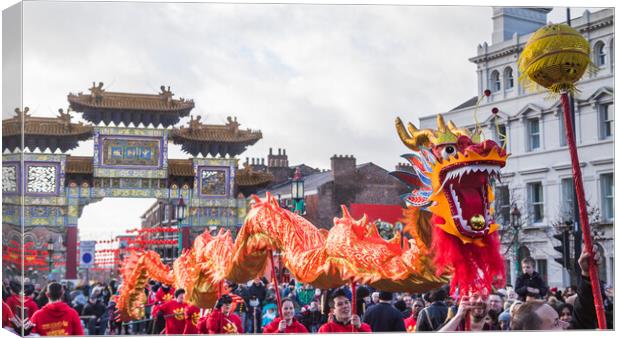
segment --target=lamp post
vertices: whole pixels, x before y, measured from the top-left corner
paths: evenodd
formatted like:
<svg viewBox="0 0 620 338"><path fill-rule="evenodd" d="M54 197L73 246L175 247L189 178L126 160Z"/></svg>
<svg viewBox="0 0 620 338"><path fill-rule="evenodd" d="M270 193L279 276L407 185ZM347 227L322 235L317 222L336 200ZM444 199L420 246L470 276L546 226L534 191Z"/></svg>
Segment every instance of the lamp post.
<svg viewBox="0 0 620 338"><path fill-rule="evenodd" d="M182 223L185 218L186 206L182 197L181 197L175 207L176 208L175 213L177 219L178 233L178 255L180 256L182 252L183 246L183 240Z"/></svg>
<svg viewBox="0 0 620 338"><path fill-rule="evenodd" d="M519 231L521 227L521 214L519 209L515 205L510 213L511 217L511 226L514 232L514 241L515 273L515 277L519 272L520 268L519 255Z"/></svg>
<svg viewBox="0 0 620 338"><path fill-rule="evenodd" d="M304 196L304 181L301 174L300 168L298 167L295 172L292 182L291 189L291 197L293 201L293 213L303 214L305 213Z"/></svg>
<svg viewBox="0 0 620 338"><path fill-rule="evenodd" d="M50 277L51 277L53 269L53 246L54 242L52 238L50 237L47 243L48 260L49 266L49 273Z"/></svg>

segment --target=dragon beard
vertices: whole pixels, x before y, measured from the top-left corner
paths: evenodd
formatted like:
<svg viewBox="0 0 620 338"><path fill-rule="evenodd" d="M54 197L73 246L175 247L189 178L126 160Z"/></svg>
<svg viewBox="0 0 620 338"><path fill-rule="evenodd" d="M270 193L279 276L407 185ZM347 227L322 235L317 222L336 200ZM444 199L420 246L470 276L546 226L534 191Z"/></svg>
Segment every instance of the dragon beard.
<svg viewBox="0 0 620 338"><path fill-rule="evenodd" d="M488 295L493 287L497 288L503 286L505 282L505 269L503 259L500 253L500 242L498 232L485 236L482 240L482 245L471 243L463 243L460 239L445 232L438 227L433 227L434 230L431 251L435 253L434 260L437 275L451 272L452 276L450 293L454 295L457 291L460 296L475 293Z"/></svg>

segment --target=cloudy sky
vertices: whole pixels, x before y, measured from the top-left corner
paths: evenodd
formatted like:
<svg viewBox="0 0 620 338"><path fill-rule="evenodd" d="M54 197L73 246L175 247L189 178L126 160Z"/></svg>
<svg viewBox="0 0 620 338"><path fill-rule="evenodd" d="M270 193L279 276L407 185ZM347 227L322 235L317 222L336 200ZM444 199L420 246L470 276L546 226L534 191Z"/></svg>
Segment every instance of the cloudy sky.
<svg viewBox="0 0 620 338"><path fill-rule="evenodd" d="M395 117L400 116L415 123L420 116L446 111L477 94L475 68L467 59L475 55L477 45L492 38L491 6L434 6L207 4L187 3L70 3L25 2L24 7L23 46L24 105L36 116L55 116L57 109L67 107L66 95L70 92L87 91L93 81L102 81L107 91L157 93L160 85L169 85L177 97L192 98L197 103L193 113L207 123L224 124L228 115L237 117L242 127L262 130L263 138L240 157L265 157L269 148L286 148L290 163L329 169L329 158L335 154L353 154L359 163L373 162L391 171L407 149L398 141L393 125ZM154 200L108 200L87 207L80 221L80 232L83 239L105 236L138 226L138 217ZM548 16L548 21L559 22L565 20L565 8L557 7ZM72 155L92 155L92 142L84 142ZM178 147L171 145L170 158L188 158ZM15 108L11 101L3 102L3 117ZM572 11L573 18L580 16L584 9L577 8Z"/></svg>

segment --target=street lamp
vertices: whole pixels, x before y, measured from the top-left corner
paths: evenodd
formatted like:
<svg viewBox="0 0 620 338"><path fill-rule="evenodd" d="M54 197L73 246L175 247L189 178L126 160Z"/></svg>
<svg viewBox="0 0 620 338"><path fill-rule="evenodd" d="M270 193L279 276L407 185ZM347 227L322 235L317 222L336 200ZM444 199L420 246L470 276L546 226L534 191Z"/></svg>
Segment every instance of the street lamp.
<svg viewBox="0 0 620 338"><path fill-rule="evenodd" d="M519 256L519 231L521 227L521 214L519 210L515 204L510 213L511 217L511 226L514 231L514 244L515 266L515 275L519 274L520 267Z"/></svg>
<svg viewBox="0 0 620 338"><path fill-rule="evenodd" d="M295 213L304 214L305 210L304 199L304 181L301 174L300 168L298 167L295 172L292 182L291 189L291 197L293 201L293 212Z"/></svg>
<svg viewBox="0 0 620 338"><path fill-rule="evenodd" d="M50 276L51 276L53 268L53 246L54 242L52 238L50 237L47 243L48 260L49 266L49 272Z"/></svg>
<svg viewBox="0 0 620 338"><path fill-rule="evenodd" d="M175 214L177 219L178 233L178 255L180 256L182 252L183 246L183 242L182 223L185 218L186 208L186 206L184 202L183 197L181 197L175 207Z"/></svg>

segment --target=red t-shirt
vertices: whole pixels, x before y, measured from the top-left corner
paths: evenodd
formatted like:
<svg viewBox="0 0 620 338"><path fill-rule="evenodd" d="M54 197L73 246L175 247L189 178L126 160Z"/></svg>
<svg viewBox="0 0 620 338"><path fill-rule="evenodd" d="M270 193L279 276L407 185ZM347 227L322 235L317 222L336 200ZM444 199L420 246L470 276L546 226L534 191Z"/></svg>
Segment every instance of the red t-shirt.
<svg viewBox="0 0 620 338"><path fill-rule="evenodd" d="M3 301L2 302L2 327L11 327L11 323L10 320L13 316L13 314L8 304Z"/></svg>
<svg viewBox="0 0 620 338"><path fill-rule="evenodd" d="M195 334L199 333L197 325L200 319L200 309L193 305L188 305L185 309L185 316L186 320L183 334Z"/></svg>
<svg viewBox="0 0 620 338"><path fill-rule="evenodd" d="M306 327L300 323L293 317L292 323L288 326L286 328L283 332L278 331L279 325L282 319L278 317L274 319L274 320L263 328L263 333L309 333Z"/></svg>
<svg viewBox="0 0 620 338"><path fill-rule="evenodd" d="M58 301L59 302L49 303L33 314L31 321L35 326L32 331L33 332L43 336L61 336L84 335L82 324L77 312L64 302Z"/></svg>
<svg viewBox="0 0 620 338"><path fill-rule="evenodd" d="M171 300L163 304L159 307L159 311L163 313L165 320L165 328L164 332L167 334L183 334L185 327L185 308L187 304L179 302L175 300Z"/></svg>
<svg viewBox="0 0 620 338"><path fill-rule="evenodd" d="M360 328L356 329L350 322L346 325L334 321L330 321L319 328L318 333L335 333L358 332L373 332L368 324L362 322Z"/></svg>
<svg viewBox="0 0 620 338"><path fill-rule="evenodd" d="M202 321L199 325L199 329L200 333L217 334L230 334L243 333L243 327L240 318L236 314L232 313L228 315L224 315L220 310L214 309L206 318L206 320Z"/></svg>
<svg viewBox="0 0 620 338"><path fill-rule="evenodd" d="M38 306L31 297L24 296L24 307L28 309L27 314L27 318L31 319L33 314L40 308ZM19 295L13 294L7 298L7 303L14 314L18 314L17 307L21 305L21 296Z"/></svg>
<svg viewBox="0 0 620 338"><path fill-rule="evenodd" d="M155 304L152 309L151 314L152 318L157 318L157 314L161 306L165 303L174 299L174 295L175 289L172 287L170 287L168 292L164 292L162 288L159 288L155 294Z"/></svg>
<svg viewBox="0 0 620 338"><path fill-rule="evenodd" d="M416 325L417 321L417 318L414 317L413 314L412 315L404 320L405 327L408 333L409 332L415 332Z"/></svg>

